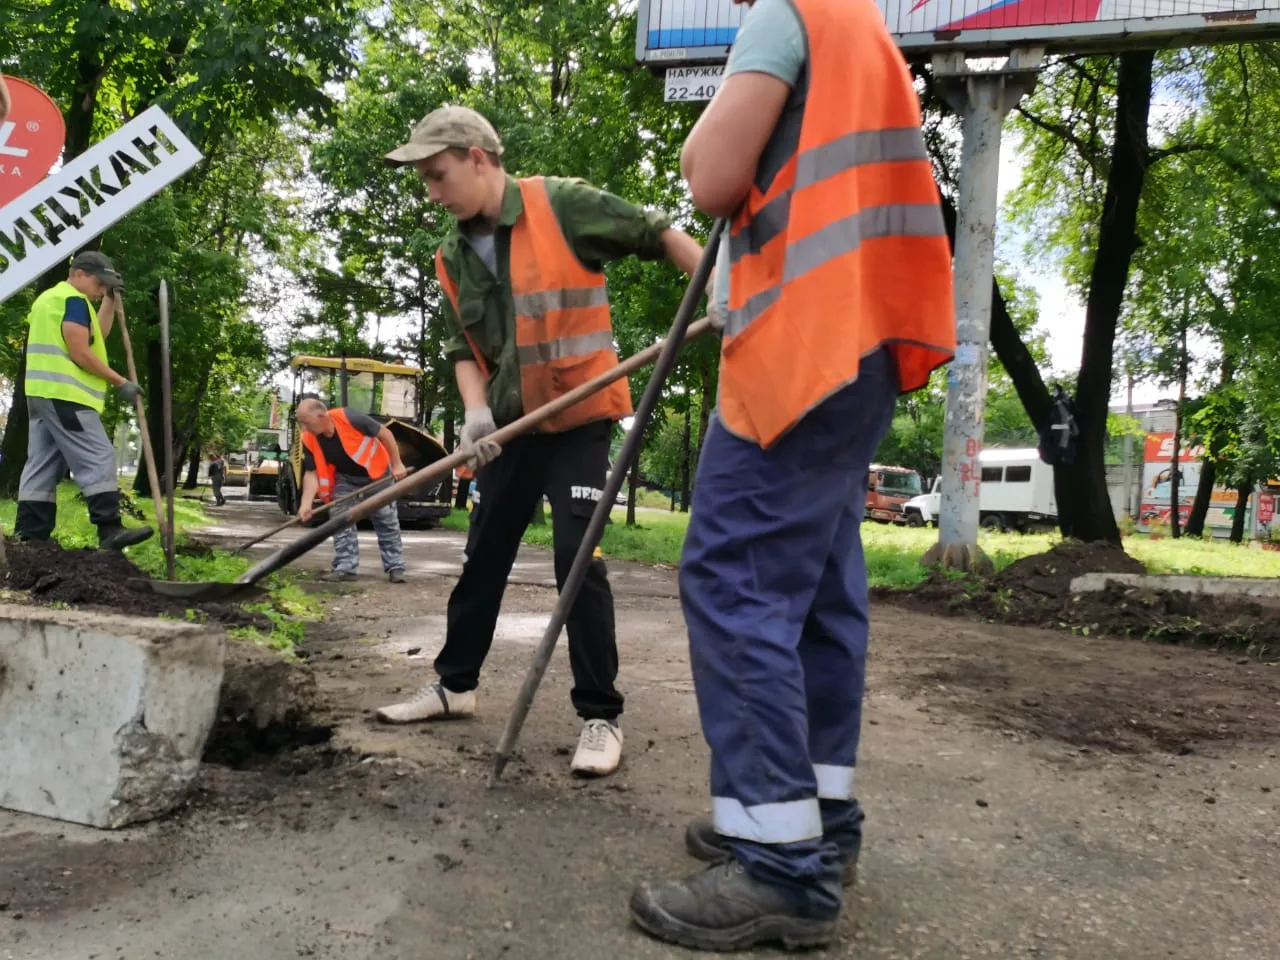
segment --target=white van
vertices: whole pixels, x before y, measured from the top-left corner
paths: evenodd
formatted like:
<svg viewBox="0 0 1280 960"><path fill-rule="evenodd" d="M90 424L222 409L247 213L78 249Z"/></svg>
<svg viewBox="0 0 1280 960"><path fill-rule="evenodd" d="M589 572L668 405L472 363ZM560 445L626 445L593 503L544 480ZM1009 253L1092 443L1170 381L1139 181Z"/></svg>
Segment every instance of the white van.
<svg viewBox="0 0 1280 960"><path fill-rule="evenodd" d="M980 524L986 529L1028 532L1038 529L1050 529L1057 526L1057 515L1053 468L1041 460L1036 448L987 448L978 455L982 471L979 495ZM934 479L930 492L907 501L903 508L909 526L937 525L941 501L940 477Z"/></svg>

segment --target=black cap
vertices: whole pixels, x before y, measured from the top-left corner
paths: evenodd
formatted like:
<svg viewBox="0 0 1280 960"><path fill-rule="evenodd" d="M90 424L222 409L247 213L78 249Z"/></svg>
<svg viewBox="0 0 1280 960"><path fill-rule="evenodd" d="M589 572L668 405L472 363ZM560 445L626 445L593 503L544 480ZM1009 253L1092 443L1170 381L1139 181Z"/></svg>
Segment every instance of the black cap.
<svg viewBox="0 0 1280 960"><path fill-rule="evenodd" d="M97 251L83 251L75 256L71 264L71 269L85 272L97 277L109 286L117 286L121 284L122 280L113 263L107 256Z"/></svg>

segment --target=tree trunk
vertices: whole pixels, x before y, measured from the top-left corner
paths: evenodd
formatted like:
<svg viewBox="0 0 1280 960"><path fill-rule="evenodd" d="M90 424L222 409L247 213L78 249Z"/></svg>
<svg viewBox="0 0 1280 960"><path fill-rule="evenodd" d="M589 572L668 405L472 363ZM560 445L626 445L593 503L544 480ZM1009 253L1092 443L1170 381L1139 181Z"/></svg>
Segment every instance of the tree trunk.
<svg viewBox="0 0 1280 960"><path fill-rule="evenodd" d="M688 513L691 482L692 459L691 454L691 404L686 407L683 430L682 443L681 484L681 498L680 509L682 513Z"/></svg>
<svg viewBox="0 0 1280 960"><path fill-rule="evenodd" d="M1180 398L1179 403L1175 410L1175 425L1170 467L1171 472L1170 481L1170 520L1171 536L1176 539L1181 536L1180 503L1181 494L1180 473L1182 434L1182 407Z"/></svg>
<svg viewBox="0 0 1280 960"><path fill-rule="evenodd" d="M640 477L640 458L638 454L634 459L629 472L629 487L626 522L627 526L636 526L636 505L637 493ZM638 425L633 425L633 429L639 429Z"/></svg>
<svg viewBox="0 0 1280 960"><path fill-rule="evenodd" d="M190 456L188 462L188 468L186 477L182 485L183 490L194 490L198 485L198 476L201 459L201 448L199 442L192 442L190 445Z"/></svg>
<svg viewBox="0 0 1280 960"><path fill-rule="evenodd" d="M1216 480L1217 462L1207 457L1201 460L1199 480L1195 497L1185 530L1187 536L1203 538L1207 514Z"/></svg>
<svg viewBox="0 0 1280 960"><path fill-rule="evenodd" d="M1087 302L1082 358L1075 396L1080 431L1076 463L1055 469L1055 485L1062 534L1083 541L1107 541L1120 545L1120 536L1105 483L1106 422L1112 383L1115 332L1125 293L1132 256L1138 245L1136 222L1148 161L1148 119L1152 88L1153 51L1140 51L1121 55L1117 84L1115 132Z"/></svg>
<svg viewBox="0 0 1280 960"><path fill-rule="evenodd" d="M1176 539L1181 536L1182 528L1180 513L1181 490L1180 459L1183 439L1183 412L1185 407L1188 370L1187 337L1189 321L1189 304L1184 296L1184 306L1179 341L1179 390L1175 415L1175 433L1172 460L1171 493L1171 536Z"/></svg>
<svg viewBox="0 0 1280 960"><path fill-rule="evenodd" d="M1239 544L1243 542L1245 516L1249 499L1254 485L1250 483L1242 484L1237 488L1237 497L1230 534L1230 542Z"/></svg>
<svg viewBox="0 0 1280 960"><path fill-rule="evenodd" d="M0 497L9 499L16 498L22 471L25 465L29 435L29 424L26 407L25 380L25 334L23 340L23 352L19 357L18 367L13 383L13 398L3 439L0 445Z"/></svg>

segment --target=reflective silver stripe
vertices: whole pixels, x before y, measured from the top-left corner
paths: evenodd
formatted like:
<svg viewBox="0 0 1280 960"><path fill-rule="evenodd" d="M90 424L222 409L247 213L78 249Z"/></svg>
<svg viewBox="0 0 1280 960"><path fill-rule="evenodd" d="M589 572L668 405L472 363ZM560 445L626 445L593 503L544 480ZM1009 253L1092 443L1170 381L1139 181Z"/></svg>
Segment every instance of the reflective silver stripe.
<svg viewBox="0 0 1280 960"><path fill-rule="evenodd" d="M724 797L712 797L713 820L716 831L725 836L768 844L792 843L822 837L823 831L820 807L817 798L787 802L746 806L736 799Z"/></svg>
<svg viewBox="0 0 1280 960"><path fill-rule="evenodd" d="M28 368L26 372L26 380L40 380L50 382L66 384L74 386L96 399L101 400L105 399L105 391L98 391L82 383L71 375L41 370L33 370Z"/></svg>
<svg viewBox="0 0 1280 960"><path fill-rule="evenodd" d="M797 157L794 185L770 201L753 215L751 225L730 237L730 252L731 262L758 251L785 229L789 220L790 205L794 193L837 175L853 167L889 162L929 161L920 128L910 127L850 133L827 144L801 152Z"/></svg>
<svg viewBox="0 0 1280 960"><path fill-rule="evenodd" d="M853 800L854 778L855 767L850 766L844 766L820 764L814 764L814 770L819 798L831 800Z"/></svg>
<svg viewBox="0 0 1280 960"><path fill-rule="evenodd" d="M787 251L782 285L791 282L832 260L855 250L866 240L895 236L945 236L945 229L940 208L936 203L922 204L895 204L867 208L833 223L789 245ZM770 288L755 295L741 308L729 311L724 334L731 337L741 332L780 297L780 288Z"/></svg>
<svg viewBox="0 0 1280 960"><path fill-rule="evenodd" d="M928 160L921 130L917 127L851 132L833 141L799 153L797 159L794 190L799 190L836 175L847 169L857 166L883 163Z"/></svg>
<svg viewBox="0 0 1280 960"><path fill-rule="evenodd" d="M596 332L533 344L521 345L517 348L520 365L536 365L573 357L586 356L599 351L613 349L613 336L610 330L601 330Z"/></svg>
<svg viewBox="0 0 1280 960"><path fill-rule="evenodd" d="M42 344L28 344L27 349L28 354L48 355L60 357L70 360L71 356L65 348L56 345Z"/></svg>
<svg viewBox="0 0 1280 960"><path fill-rule="evenodd" d="M551 311L558 310L603 306L608 304L606 287L602 284L594 287L553 289L516 295L512 298L517 316L542 316Z"/></svg>
<svg viewBox="0 0 1280 960"><path fill-rule="evenodd" d="M368 466L368 461L372 459L370 452L370 447L374 438L365 436L353 455L351 460L362 466Z"/></svg>

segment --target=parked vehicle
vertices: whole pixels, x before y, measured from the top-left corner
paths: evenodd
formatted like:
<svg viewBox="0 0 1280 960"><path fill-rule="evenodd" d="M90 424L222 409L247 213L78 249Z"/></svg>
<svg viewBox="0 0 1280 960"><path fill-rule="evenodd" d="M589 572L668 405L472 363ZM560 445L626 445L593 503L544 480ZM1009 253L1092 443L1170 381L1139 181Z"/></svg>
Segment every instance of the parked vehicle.
<svg viewBox="0 0 1280 960"><path fill-rule="evenodd" d="M885 523L905 523L904 505L911 499L921 494L922 488L920 476L916 471L901 467L872 464L870 469L865 511L866 518Z"/></svg>
<svg viewBox="0 0 1280 960"><path fill-rule="evenodd" d="M1053 468L1041 460L1036 448L987 448L980 453L981 479L979 494L979 523L986 529L1028 531L1056 527L1057 515ZM940 477L935 479L929 492L911 499L904 506L905 519L909 526L937 525L941 502Z"/></svg>

